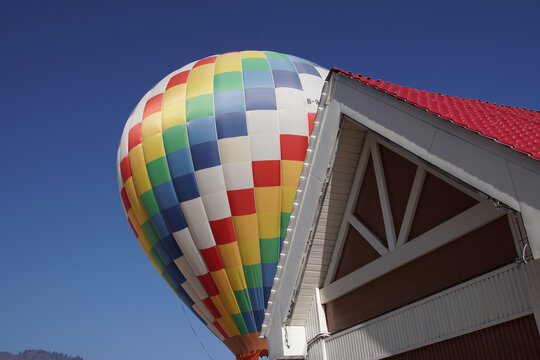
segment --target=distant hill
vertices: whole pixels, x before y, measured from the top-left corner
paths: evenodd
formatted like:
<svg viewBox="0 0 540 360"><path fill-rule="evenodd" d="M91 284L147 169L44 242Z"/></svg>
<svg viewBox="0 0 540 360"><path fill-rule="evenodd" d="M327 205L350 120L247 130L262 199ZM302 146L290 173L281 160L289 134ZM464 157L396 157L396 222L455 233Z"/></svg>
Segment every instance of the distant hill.
<svg viewBox="0 0 540 360"><path fill-rule="evenodd" d="M26 350L17 354L14 354L7 352L0 351L0 360L83 360L83 358L79 356L75 356L75 357L61 353L56 352L52 352L41 350Z"/></svg>

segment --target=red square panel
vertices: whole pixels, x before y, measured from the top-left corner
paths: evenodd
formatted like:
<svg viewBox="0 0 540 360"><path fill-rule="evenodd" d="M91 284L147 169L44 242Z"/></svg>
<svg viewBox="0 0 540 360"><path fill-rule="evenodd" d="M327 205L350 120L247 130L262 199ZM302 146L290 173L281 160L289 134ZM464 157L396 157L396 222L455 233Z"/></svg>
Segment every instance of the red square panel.
<svg viewBox="0 0 540 360"><path fill-rule="evenodd" d="M238 216L252 214L256 212L255 204L254 191L251 187L250 189L246 189L227 191L227 193L232 216Z"/></svg>
<svg viewBox="0 0 540 360"><path fill-rule="evenodd" d="M216 246L212 246L212 247L205 249L200 250L201 255L206 264L210 272L218 271L224 268L218 250Z"/></svg>
<svg viewBox="0 0 540 360"><path fill-rule="evenodd" d="M280 170L280 160L268 160L266 161L253 161L252 166L254 182L254 187L259 187L280 186L280 179L281 175Z"/></svg>
<svg viewBox="0 0 540 360"><path fill-rule="evenodd" d="M281 152L281 156L282 160L289 160L304 161L306 155L308 144L308 139L306 136L292 135L280 135Z"/></svg>
<svg viewBox="0 0 540 360"><path fill-rule="evenodd" d="M235 231L231 217L213 221L209 221L210 226L216 242L218 245L222 245L236 241Z"/></svg>

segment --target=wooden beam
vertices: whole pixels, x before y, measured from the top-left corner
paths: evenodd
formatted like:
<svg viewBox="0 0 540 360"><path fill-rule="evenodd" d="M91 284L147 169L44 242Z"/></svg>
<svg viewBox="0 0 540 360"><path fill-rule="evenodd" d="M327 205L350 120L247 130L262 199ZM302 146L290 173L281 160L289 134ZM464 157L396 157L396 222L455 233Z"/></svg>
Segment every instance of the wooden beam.
<svg viewBox="0 0 540 360"><path fill-rule="evenodd" d="M463 212L419 236L411 241L366 265L358 269L321 289L321 302L327 303L342 296L371 281L385 274L441 247L458 238L481 227L498 218L507 215L505 211L497 210L490 201L484 201Z"/></svg>
<svg viewBox="0 0 540 360"><path fill-rule="evenodd" d="M382 243L365 225L355 217L353 213L348 215L348 220L351 226L353 226L372 247L382 256L388 253L389 250L385 247Z"/></svg>
<svg viewBox="0 0 540 360"><path fill-rule="evenodd" d="M411 226L413 221L424 180L426 172L422 167L418 166L412 186L411 190L404 215L401 227L399 233L397 242L396 247L402 246L406 241L409 235Z"/></svg>
<svg viewBox="0 0 540 360"><path fill-rule="evenodd" d="M371 142L371 150L377 186L380 201L388 247L391 252L396 246L396 240L395 229L391 209L384 171L380 154L378 142Z"/></svg>

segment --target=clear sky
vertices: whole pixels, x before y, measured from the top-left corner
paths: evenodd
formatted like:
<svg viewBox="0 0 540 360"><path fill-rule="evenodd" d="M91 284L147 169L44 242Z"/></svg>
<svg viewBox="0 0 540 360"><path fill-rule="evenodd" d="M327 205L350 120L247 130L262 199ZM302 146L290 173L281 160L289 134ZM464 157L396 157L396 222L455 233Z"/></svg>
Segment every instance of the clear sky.
<svg viewBox="0 0 540 360"><path fill-rule="evenodd" d="M116 179L116 152L123 125L141 96L165 75L194 60L217 53L252 49L280 51L308 59L329 68L335 66L357 73L420 89L540 110L540 2L504 1L349 1L219 1L42 1L6 0L0 2L0 147L2 164L0 175L0 351L18 352L30 348L51 350L83 356L85 360L208 359L182 312L182 304L157 273L132 234L122 210ZM214 359L233 359L231 353L191 314L187 315Z"/></svg>

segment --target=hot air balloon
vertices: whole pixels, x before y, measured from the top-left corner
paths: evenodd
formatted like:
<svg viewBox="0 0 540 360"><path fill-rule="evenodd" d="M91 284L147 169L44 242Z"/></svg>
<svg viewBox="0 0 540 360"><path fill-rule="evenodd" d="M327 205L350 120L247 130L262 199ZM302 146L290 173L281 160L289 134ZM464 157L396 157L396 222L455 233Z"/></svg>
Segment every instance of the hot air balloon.
<svg viewBox="0 0 540 360"><path fill-rule="evenodd" d="M125 126L118 151L118 175L121 198L130 226L145 252L161 275L188 308L238 357L266 355L267 341L259 336L275 273L316 113L318 100L327 71L314 63L297 57L274 52L242 51L208 57L190 64L168 75L143 97L130 116Z"/></svg>

